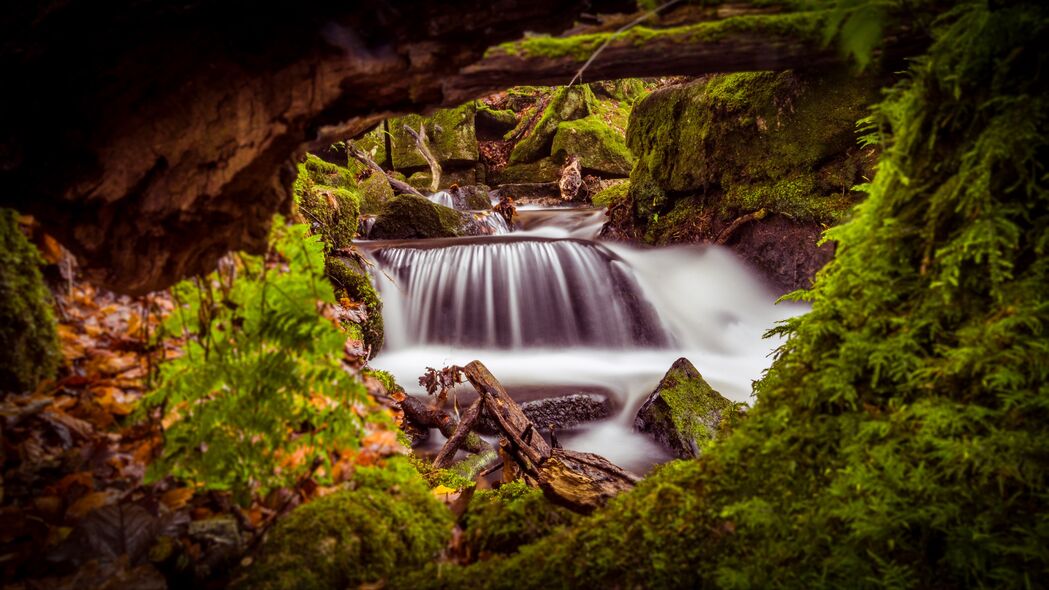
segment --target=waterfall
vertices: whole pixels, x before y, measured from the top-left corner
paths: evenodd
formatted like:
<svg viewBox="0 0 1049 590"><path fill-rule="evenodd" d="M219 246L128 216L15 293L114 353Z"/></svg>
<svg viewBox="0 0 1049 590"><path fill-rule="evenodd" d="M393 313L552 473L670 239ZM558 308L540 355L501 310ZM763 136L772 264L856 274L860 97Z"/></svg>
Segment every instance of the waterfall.
<svg viewBox="0 0 1049 590"><path fill-rule="evenodd" d="M427 199L439 205L454 209L455 205L453 197L448 191L439 191L428 196Z"/></svg>
<svg viewBox="0 0 1049 590"><path fill-rule="evenodd" d="M382 271L396 281L396 286L379 282L387 308L386 316L399 315L399 321L387 325L387 339L393 345L447 344L505 349L554 347L659 348L671 345L672 340L641 290L631 268L608 249L596 243L573 240L503 240L432 248L418 247L388 247L375 250L372 254Z"/></svg>

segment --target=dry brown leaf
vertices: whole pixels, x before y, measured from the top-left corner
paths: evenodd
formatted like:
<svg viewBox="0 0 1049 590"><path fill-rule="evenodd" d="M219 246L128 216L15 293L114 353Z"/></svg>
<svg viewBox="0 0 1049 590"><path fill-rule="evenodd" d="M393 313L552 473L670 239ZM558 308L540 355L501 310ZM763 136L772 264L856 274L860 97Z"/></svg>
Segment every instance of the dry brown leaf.
<svg viewBox="0 0 1049 590"><path fill-rule="evenodd" d="M185 506L193 496L194 492L193 488L184 487L170 490L161 495L160 501L168 508L173 511Z"/></svg>
<svg viewBox="0 0 1049 590"><path fill-rule="evenodd" d="M70 506L66 513L67 518L76 519L82 518L91 511L105 506L114 500L116 496L114 492L110 490L89 493Z"/></svg>

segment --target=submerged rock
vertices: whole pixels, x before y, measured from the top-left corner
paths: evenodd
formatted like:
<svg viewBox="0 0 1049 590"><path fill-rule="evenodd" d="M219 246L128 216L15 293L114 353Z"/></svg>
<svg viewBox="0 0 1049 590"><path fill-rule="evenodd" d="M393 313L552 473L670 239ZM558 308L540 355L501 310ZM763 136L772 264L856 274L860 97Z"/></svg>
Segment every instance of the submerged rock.
<svg viewBox="0 0 1049 590"><path fill-rule="evenodd" d="M707 383L696 368L685 358L679 358L671 367L638 411L634 425L636 430L649 434L658 442L681 458L698 457L702 444L715 438L721 421L736 411L734 403L722 396Z"/></svg>
<svg viewBox="0 0 1049 590"><path fill-rule="evenodd" d="M606 419L612 415L612 404L607 397L589 394L573 394L567 396L527 401L520 404L521 409L531 421L544 430L553 425L555 429L566 429L582 424ZM498 432L494 419L483 413L475 428L482 434L492 435Z"/></svg>
<svg viewBox="0 0 1049 590"><path fill-rule="evenodd" d="M463 215L452 209L433 203L425 198L412 195L399 195L385 205L376 219L369 235L370 239L411 239L445 237L454 237L462 235L465 220Z"/></svg>

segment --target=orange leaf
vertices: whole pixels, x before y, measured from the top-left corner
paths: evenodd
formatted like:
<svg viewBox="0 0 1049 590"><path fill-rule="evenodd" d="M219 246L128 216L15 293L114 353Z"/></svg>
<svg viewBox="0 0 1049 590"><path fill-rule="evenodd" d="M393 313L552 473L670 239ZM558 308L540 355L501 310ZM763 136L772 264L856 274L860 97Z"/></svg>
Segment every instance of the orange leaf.
<svg viewBox="0 0 1049 590"><path fill-rule="evenodd" d="M81 518L91 511L102 507L110 503L113 498L113 492L107 491L94 492L86 495L75 502L66 512L67 518L77 519Z"/></svg>
<svg viewBox="0 0 1049 590"><path fill-rule="evenodd" d="M168 508L173 511L178 509L186 505L192 497L194 493L193 489L186 487L169 490L161 496L161 502Z"/></svg>

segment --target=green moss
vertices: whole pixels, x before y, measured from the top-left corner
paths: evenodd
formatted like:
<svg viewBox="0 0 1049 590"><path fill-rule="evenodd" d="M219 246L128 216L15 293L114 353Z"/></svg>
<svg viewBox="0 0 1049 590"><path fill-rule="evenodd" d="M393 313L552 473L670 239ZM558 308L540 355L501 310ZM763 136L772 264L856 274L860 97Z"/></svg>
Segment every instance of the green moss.
<svg viewBox="0 0 1049 590"><path fill-rule="evenodd" d="M425 124L429 139L431 152L441 165L467 165L478 161L478 147L475 128L476 102L472 101L453 109L441 109L436 111L429 117L412 115L390 120L391 148L392 165L396 170L409 171L428 168L428 164L415 146L415 140L404 129L405 124L417 132L421 124Z"/></svg>
<svg viewBox="0 0 1049 590"><path fill-rule="evenodd" d="M493 109L482 103L478 103L476 118L478 126L483 125L487 125L498 133L505 133L515 128L518 123L518 116L514 111L507 109L499 110Z"/></svg>
<svg viewBox="0 0 1049 590"><path fill-rule="evenodd" d="M432 463L420 458L413 454L409 458L431 489L439 486L443 486L453 490L462 490L476 485L474 481L466 478L452 469L440 469L433 467Z"/></svg>
<svg viewBox="0 0 1049 590"><path fill-rule="evenodd" d="M382 312L382 301L371 281L369 273L358 263L347 258L328 257L326 261L326 274L335 287L337 298L345 297L353 301L364 304L368 318L360 325L350 324L359 328L359 338L364 341L370 352L369 356L373 356L381 350L384 342L384 326Z"/></svg>
<svg viewBox="0 0 1049 590"><path fill-rule="evenodd" d="M813 11L772 15L738 16L683 26L661 29L639 26L622 33L599 33L561 37L534 36L518 41L503 44L488 50L486 57L501 54L517 56L555 58L568 57L581 62L586 60L611 37L615 38L613 44L619 46L637 46L656 41L673 44L721 41L733 35L748 34L808 41L816 44L822 41L823 29L827 16L827 12Z"/></svg>
<svg viewBox="0 0 1049 590"><path fill-rule="evenodd" d="M461 235L464 222L464 216L456 211L436 204L424 198L413 195L399 195L384 205L369 235L374 239L395 239L453 237Z"/></svg>
<svg viewBox="0 0 1049 590"><path fill-rule="evenodd" d="M579 520L579 516L568 510L554 505L547 500L541 490L529 486L520 480L502 485L497 490L483 490L476 492L463 519L463 542L469 549L472 556L483 558L492 554L508 554L517 551L519 547L539 540Z"/></svg>
<svg viewBox="0 0 1049 590"><path fill-rule="evenodd" d="M559 125L563 122L582 118L590 115L593 111L597 100L592 91L587 85L577 85L570 87L562 87L556 90L538 121L530 131L514 146L509 159L511 164L534 162L549 155L552 142Z"/></svg>
<svg viewBox="0 0 1049 590"><path fill-rule="evenodd" d="M585 171L593 171L610 176L628 176L632 168L634 157L626 147L623 135L615 131L598 116L594 115L584 118L560 123L554 136L551 149L552 155L556 158L563 159L569 156L576 156Z"/></svg>
<svg viewBox="0 0 1049 590"><path fill-rule="evenodd" d="M451 513L432 495L415 469L404 458L390 458L385 467L360 467L355 474L352 489L325 496L298 508L282 519L266 537L252 563L234 584L235 588L271 590L305 590L354 587L384 581L430 562L441 552L450 536L452 524Z"/></svg>
<svg viewBox="0 0 1049 590"><path fill-rule="evenodd" d="M682 358L677 360L664 376L657 387L656 394L648 399L639 411L635 425L639 430L651 433L665 446L673 450L681 457L694 457L713 442L719 433L721 422L735 412L735 404L722 396L709 385L698 371L687 359Z"/></svg>
<svg viewBox="0 0 1049 590"><path fill-rule="evenodd" d="M510 164L499 170L490 170L488 175L490 183L494 186L506 184L549 182L556 182L560 177L562 165L551 158L547 157L534 162Z"/></svg>
<svg viewBox="0 0 1049 590"><path fill-rule="evenodd" d="M394 192L385 175L377 173L373 173L366 178L358 182L358 186L360 194L360 214L373 215L378 213L386 202L393 198Z"/></svg>
<svg viewBox="0 0 1049 590"><path fill-rule="evenodd" d="M356 234L361 207L361 193L353 176L348 169L324 161L309 153L305 162L298 165L298 175L292 187L299 217L311 226L311 232L321 235L329 250L348 247Z"/></svg>
<svg viewBox="0 0 1049 590"><path fill-rule="evenodd" d="M44 283L39 268L43 262L36 249L20 231L15 211L0 208L0 393L32 390L43 379L53 377L61 359L59 351L50 293Z"/></svg>
<svg viewBox="0 0 1049 590"><path fill-rule="evenodd" d="M609 207L628 198L628 194L630 185L629 181L625 181L612 186L596 194L592 198L592 202L595 207Z"/></svg>

